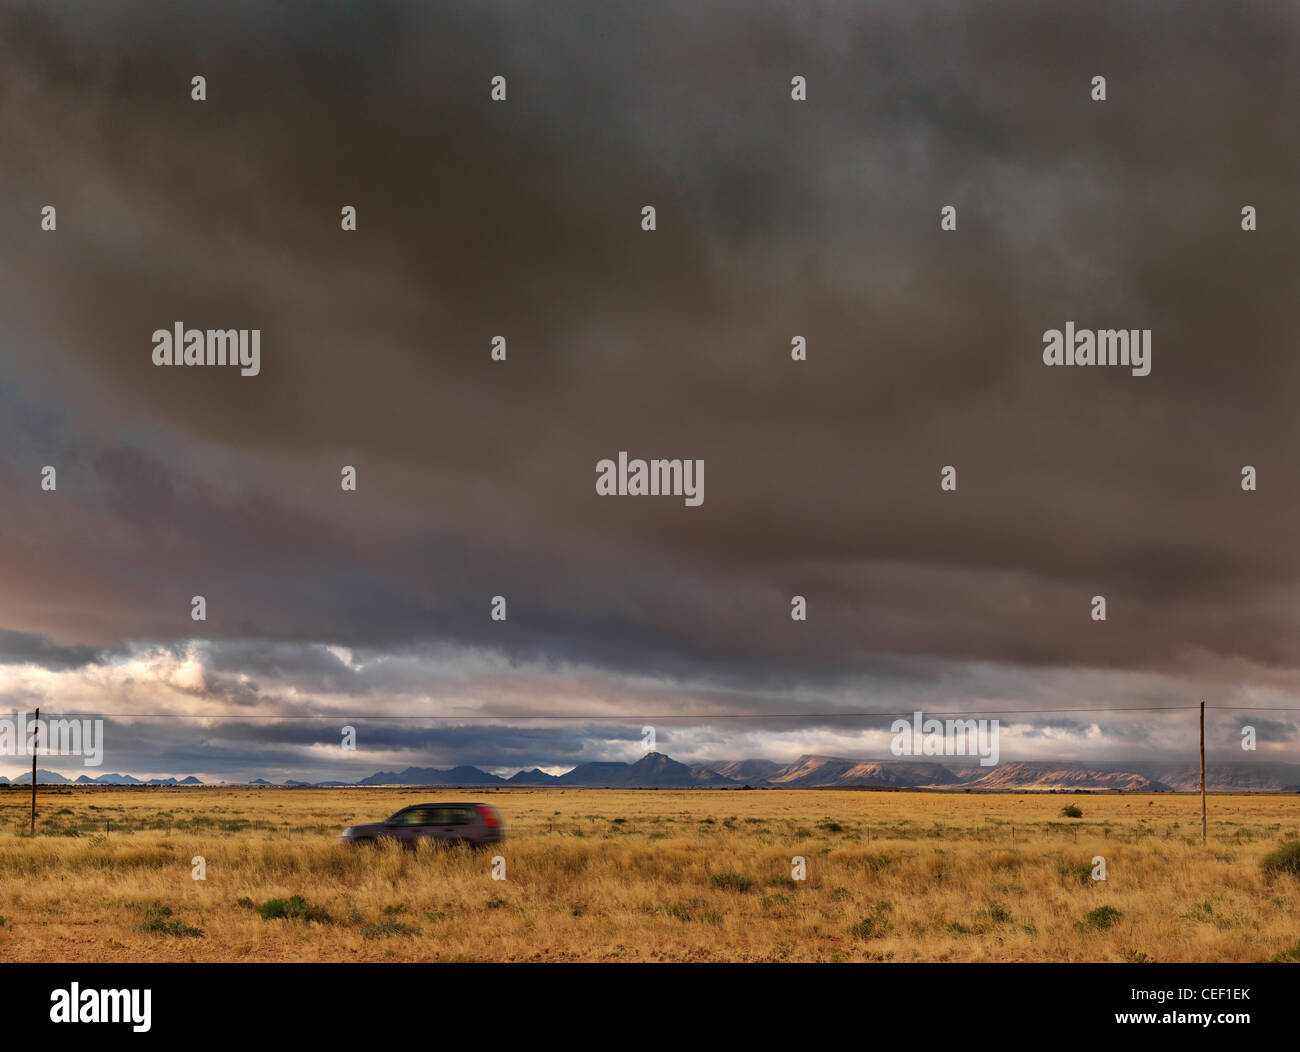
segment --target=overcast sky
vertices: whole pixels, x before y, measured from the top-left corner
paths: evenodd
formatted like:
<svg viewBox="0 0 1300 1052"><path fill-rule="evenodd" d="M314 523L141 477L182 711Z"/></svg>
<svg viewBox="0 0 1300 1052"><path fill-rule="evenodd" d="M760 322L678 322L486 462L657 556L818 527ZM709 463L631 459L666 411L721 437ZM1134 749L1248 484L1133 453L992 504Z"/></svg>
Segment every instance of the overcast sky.
<svg viewBox="0 0 1300 1052"><path fill-rule="evenodd" d="M102 769L211 778L350 778L403 765L566 768L585 759L637 759L645 723L677 760L888 755L888 719L819 719L828 713L1196 705L1300 707L1300 357L1297 353L1300 9L1293 5L1035 3L457 3L5 4L0 35L0 709L113 714ZM1197 733L1191 712L1037 714L1003 722L1002 759L1187 759ZM151 333L180 321L191 327L261 329L261 372L153 366ZM1065 326L1152 330L1152 372L1044 366L1043 332ZM595 463L618 454L704 460L705 499L597 496ZM1210 742L1226 759L1296 760L1299 713L1217 713ZM223 714L240 720L122 719L130 713ZM446 717L442 723L364 722L379 713ZM1243 721L1259 729L1259 754L1234 748ZM338 748L346 716L359 728L356 754ZM791 621L791 596L807 596L808 622ZM957 492L940 492L942 466L957 467ZM339 488L342 465L358 468L357 492ZM507 597L508 621L490 620L492 596ZM507 337L507 362L489 360L494 335ZM343 205L357 208L357 232L339 229ZM807 77L807 102L791 100L791 77ZM1258 491L1242 492L1242 466L1258 469ZM1092 76L1107 77L1107 101L1090 99ZM940 231L940 208L952 204L958 230ZM190 620L193 595L207 598L207 621ZM488 98L495 75L507 77L507 101ZM42 206L57 207L57 231L41 230ZM1092 596L1107 597L1107 621L1091 620ZM57 491L41 491L43 466L57 467ZM790 360L794 336L807 338L808 361ZM657 208L657 231L641 230L642 206ZM207 101L191 100L193 76L207 77ZM1257 209L1258 231L1240 229L1244 205Z"/></svg>

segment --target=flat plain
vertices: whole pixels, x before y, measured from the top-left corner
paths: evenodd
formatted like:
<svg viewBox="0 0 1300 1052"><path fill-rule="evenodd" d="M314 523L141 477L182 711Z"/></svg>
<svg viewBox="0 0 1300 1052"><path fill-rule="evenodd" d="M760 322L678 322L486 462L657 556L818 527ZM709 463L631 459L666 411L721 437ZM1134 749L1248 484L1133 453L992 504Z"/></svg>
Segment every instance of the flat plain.
<svg viewBox="0 0 1300 1052"><path fill-rule="evenodd" d="M827 790L372 789L92 788L41 787L36 838L28 836L29 795L19 788L0 791L0 957L8 961L1300 961L1300 876L1262 864L1285 842L1300 840L1300 795L1211 795L1208 846L1200 845L1200 797L1174 794L964 793ZM348 847L336 841L343 825L378 820L419 799L491 802L505 819L508 840L497 849ZM806 879L792 879L796 856L806 860ZM1098 858L1105 859L1105 880L1093 880Z"/></svg>

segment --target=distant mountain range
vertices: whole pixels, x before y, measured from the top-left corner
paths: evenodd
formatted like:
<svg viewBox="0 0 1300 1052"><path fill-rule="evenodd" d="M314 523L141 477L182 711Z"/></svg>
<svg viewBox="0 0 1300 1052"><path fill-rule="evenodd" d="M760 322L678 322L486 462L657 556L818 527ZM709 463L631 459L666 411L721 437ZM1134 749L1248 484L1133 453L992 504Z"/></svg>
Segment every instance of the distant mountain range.
<svg viewBox="0 0 1300 1052"><path fill-rule="evenodd" d="M57 785L112 785L189 786L206 784L194 776L188 776L182 779L172 778L139 779L129 775L113 773L92 777L83 774L74 779L43 769L37 769L36 780L38 785L50 784ZM4 776L0 776L0 785L31 785L33 775L29 772L11 780Z"/></svg>
<svg viewBox="0 0 1300 1052"><path fill-rule="evenodd" d="M1199 788L1199 765L1164 762L1107 763L1009 762L991 768L909 760L867 761L808 754L785 766L762 758L687 765L656 751L633 763L588 761L559 776L534 768L503 778L466 764L448 769L409 767L401 771L381 771L357 781L285 782L286 787L402 786L660 788L817 788L835 787L964 789L990 791L1102 790L1139 792L1192 791ZM1206 778L1209 791L1300 792L1300 763L1207 763ZM39 769L37 783L54 785L189 786L206 784L194 777L141 780L121 773L70 778ZM31 783L30 772L12 781L0 775L0 784L26 785ZM242 785L269 787L275 784L258 777Z"/></svg>

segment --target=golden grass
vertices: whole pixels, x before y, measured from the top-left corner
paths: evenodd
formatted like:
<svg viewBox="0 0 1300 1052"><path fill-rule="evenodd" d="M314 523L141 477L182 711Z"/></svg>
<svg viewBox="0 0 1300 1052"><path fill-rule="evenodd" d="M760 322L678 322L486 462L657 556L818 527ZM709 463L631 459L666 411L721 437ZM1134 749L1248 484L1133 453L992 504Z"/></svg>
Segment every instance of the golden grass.
<svg viewBox="0 0 1300 1052"><path fill-rule="evenodd" d="M1259 860L1282 841L1300 839L1300 796L1212 796L1209 846L1200 847L1199 799L1193 796L998 795L832 791L415 790L63 789L40 788L37 838L26 837L28 798L19 790L0 792L0 959L8 961L308 961L363 960L604 961L1264 961L1300 948L1300 878L1265 876ZM381 818L418 798L493 802L506 820L508 839L502 848L483 852L455 849L346 848L335 840L342 825ZM253 907L296 895L330 919L265 918ZM1120 912L1109 928L1085 920L1099 906ZM807 858L807 880L791 881L791 858ZM1107 881L1088 878L1096 854L1106 858ZM506 881L490 879L495 854L506 857ZM191 879L193 856L206 859L206 881ZM1083 808L1081 820L1059 816L1067 802Z"/></svg>

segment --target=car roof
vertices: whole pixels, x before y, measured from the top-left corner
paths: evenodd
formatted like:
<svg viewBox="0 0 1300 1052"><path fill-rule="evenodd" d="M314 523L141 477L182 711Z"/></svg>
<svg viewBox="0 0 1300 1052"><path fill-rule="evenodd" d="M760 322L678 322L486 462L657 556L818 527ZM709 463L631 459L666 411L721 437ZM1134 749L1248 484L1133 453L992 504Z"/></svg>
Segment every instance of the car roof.
<svg viewBox="0 0 1300 1052"><path fill-rule="evenodd" d="M436 802L422 802L405 805L401 810L405 810L413 808L442 807L464 807L485 806L476 802L456 801L452 802L446 801Z"/></svg>

